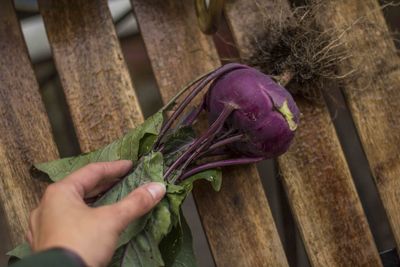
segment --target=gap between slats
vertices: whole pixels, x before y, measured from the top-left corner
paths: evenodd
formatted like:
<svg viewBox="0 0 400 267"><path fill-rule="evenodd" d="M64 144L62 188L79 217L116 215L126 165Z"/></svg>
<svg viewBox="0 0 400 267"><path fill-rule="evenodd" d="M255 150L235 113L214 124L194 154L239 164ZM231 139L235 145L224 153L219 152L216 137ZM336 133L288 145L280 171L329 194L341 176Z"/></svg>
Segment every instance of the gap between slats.
<svg viewBox="0 0 400 267"><path fill-rule="evenodd" d="M396 247L395 241L380 197L372 176L368 162L365 155L361 144L349 110L344 100L341 92L334 89L329 92L325 92L325 98L334 124L353 178L356 187L368 220L375 241L379 251L384 251Z"/></svg>

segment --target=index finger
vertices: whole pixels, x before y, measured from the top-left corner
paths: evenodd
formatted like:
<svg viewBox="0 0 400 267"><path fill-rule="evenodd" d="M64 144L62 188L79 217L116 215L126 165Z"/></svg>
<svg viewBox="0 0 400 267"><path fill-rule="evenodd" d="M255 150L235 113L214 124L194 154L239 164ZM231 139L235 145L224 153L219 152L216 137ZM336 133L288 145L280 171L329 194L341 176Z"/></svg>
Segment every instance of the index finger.
<svg viewBox="0 0 400 267"><path fill-rule="evenodd" d="M119 161L101 162L91 163L80 169L72 173L59 183L71 184L77 191L82 198L97 186L101 180L108 180L122 177L124 175L131 169L132 165L132 161L128 160L117 160Z"/></svg>

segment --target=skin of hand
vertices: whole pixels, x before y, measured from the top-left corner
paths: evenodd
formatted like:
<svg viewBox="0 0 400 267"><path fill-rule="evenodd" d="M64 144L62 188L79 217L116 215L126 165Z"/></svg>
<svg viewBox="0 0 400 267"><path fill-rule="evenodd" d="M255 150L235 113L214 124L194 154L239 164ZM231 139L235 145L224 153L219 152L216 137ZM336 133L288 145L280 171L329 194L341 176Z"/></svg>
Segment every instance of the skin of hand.
<svg viewBox="0 0 400 267"><path fill-rule="evenodd" d="M111 205L92 208L85 203L84 198L101 192L114 183L132 168L132 162L127 160L109 162L92 163L74 172L62 180L47 187L39 205L31 214L27 239L33 251L36 252L58 247L68 249L78 254L89 267L99 267L106 266L110 261L116 246L119 235L131 222L149 212L163 197L166 191L164 183L149 183L141 186L117 203Z"/></svg>

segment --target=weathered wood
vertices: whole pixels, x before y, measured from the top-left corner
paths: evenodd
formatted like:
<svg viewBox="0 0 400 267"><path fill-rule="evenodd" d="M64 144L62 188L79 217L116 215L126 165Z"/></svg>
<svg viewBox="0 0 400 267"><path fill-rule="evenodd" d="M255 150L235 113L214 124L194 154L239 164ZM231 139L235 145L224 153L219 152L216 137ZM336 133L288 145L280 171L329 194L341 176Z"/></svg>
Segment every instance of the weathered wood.
<svg viewBox="0 0 400 267"><path fill-rule="evenodd" d="M280 166L283 174L283 181L295 216L298 222L312 266L380 266L380 260L363 210L337 138L326 107L316 107L298 99L299 106L303 113L302 122L303 127L300 127L292 147L287 154L279 159Z"/></svg>
<svg viewBox="0 0 400 267"><path fill-rule="evenodd" d="M279 158L279 162L283 176L283 182L295 217L303 237L310 261L313 266L382 266L365 216L342 151L327 109L324 103L314 105L297 96L296 100L302 113L301 123L292 146L287 154ZM245 58L250 56L254 46L254 38L268 31L268 27L278 22L284 16L290 14L289 4L285 0L275 1L263 1L241 0L228 2L226 9L227 17L237 44L241 56ZM241 14L247 14L245 19L238 20Z"/></svg>
<svg viewBox="0 0 400 267"><path fill-rule="evenodd" d="M194 195L200 215L217 266L287 266L287 263L258 174L254 165L249 167L224 169L224 179L221 192L216 193L206 184L199 184L194 191ZM210 38L202 34L198 28L194 12L193 1L159 0L144 1L132 0L133 5L160 90L163 100L167 101L184 85L199 75L220 65L216 50Z"/></svg>
<svg viewBox="0 0 400 267"><path fill-rule="evenodd" d="M39 88L36 80L13 6L11 1L3 1L0 10L0 129L0 202L3 207L13 246L23 241L28 224L29 212L36 206L43 188L42 184L30 177L29 170L32 162L48 161L57 157L57 151L53 139L50 126L40 97Z"/></svg>
<svg viewBox="0 0 400 267"><path fill-rule="evenodd" d="M321 7L319 21L326 29L334 28L337 32L345 31L342 41L351 54L351 58L340 65L342 73L347 72L352 69L356 69L356 73L346 84L343 89L362 143L390 222L398 246L400 246L400 143L400 121L399 117L400 111L400 60L384 19L379 2L375 0L359 0L353 1L336 0L328 1Z"/></svg>
<svg viewBox="0 0 400 267"><path fill-rule="evenodd" d="M107 6L107 1L89 0L40 0L39 4L41 13L43 17L56 65L76 130L82 151L88 151L101 146L119 137L127 130L143 120L142 114L137 99L118 41L112 19Z"/></svg>

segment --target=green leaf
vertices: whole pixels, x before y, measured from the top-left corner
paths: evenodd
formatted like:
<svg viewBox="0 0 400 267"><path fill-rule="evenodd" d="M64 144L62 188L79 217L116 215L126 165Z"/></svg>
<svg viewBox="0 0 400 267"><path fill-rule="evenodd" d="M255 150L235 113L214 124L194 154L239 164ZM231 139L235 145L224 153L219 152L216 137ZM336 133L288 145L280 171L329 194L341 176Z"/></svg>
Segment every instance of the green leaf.
<svg viewBox="0 0 400 267"><path fill-rule="evenodd" d="M143 157L142 157L135 167L133 171L129 174L117 184L108 191L98 200L94 204L94 206L98 206L111 204L116 202L120 200L127 195L132 191L141 185L150 182L163 182L163 155L159 152L153 152Z"/></svg>
<svg viewBox="0 0 400 267"><path fill-rule="evenodd" d="M167 198L165 198L159 203L153 211L152 215L149 220L148 225L148 231L154 238L157 242L158 243L169 233L172 227L171 220L171 213L169 209L169 204Z"/></svg>
<svg viewBox="0 0 400 267"><path fill-rule="evenodd" d="M117 253L113 258L113 262L120 262L120 266L131 266L150 267L165 266L158 247L160 241L171 231L171 214L168 208L169 204L167 199L163 199L156 207L151 214L146 227L141 232L137 234L123 247L124 251L122 255Z"/></svg>
<svg viewBox="0 0 400 267"><path fill-rule="evenodd" d="M183 186L191 188L187 190L191 191L193 187L193 183L198 180L204 179L210 182L212 186L215 191L219 191L221 187L222 181L222 173L220 169L212 169L204 171L203 171L196 174L184 180L180 185Z"/></svg>
<svg viewBox="0 0 400 267"><path fill-rule="evenodd" d="M16 259L22 259L32 254L32 251L28 243L23 243L12 250L6 253L7 256L10 256L9 264L12 264L15 260Z"/></svg>
<svg viewBox="0 0 400 267"><path fill-rule="evenodd" d="M172 164L186 149L193 141L196 137L195 132L191 126L184 126L179 128L167 136L164 145L163 151L165 158L165 164L168 166Z"/></svg>
<svg viewBox="0 0 400 267"><path fill-rule="evenodd" d="M182 213L181 216L181 224L173 228L166 238L164 238L159 247L166 267L193 267L197 266L192 243L192 237L190 229Z"/></svg>
<svg viewBox="0 0 400 267"><path fill-rule="evenodd" d="M168 199L169 203L169 209L171 213L171 218L172 226L176 227L175 226L180 223L180 212L181 206L183 202L186 198L190 191L186 190L189 189L182 186L172 184L168 184L167 187L167 193L166 198Z"/></svg>
<svg viewBox="0 0 400 267"><path fill-rule="evenodd" d="M160 252L158 247L158 243L151 234L146 231L144 231L137 236L130 242L126 245L125 249L120 265L122 267L160 267L165 266Z"/></svg>
<svg viewBox="0 0 400 267"><path fill-rule="evenodd" d="M195 266L195 260L191 243L192 241L190 230L181 214L181 206L184 200L193 188L193 183L201 178L210 181L215 189L219 189L221 176L220 170L208 170L190 177L179 185L168 184L166 197L161 201L147 218L146 225L144 228L137 228L134 230L143 229L139 234L129 235L134 237L127 245L121 260L121 266L141 266L145 267L162 266L160 261L156 260L160 252L156 248L160 243L160 248L163 252L163 257L165 261L172 262L171 265L166 264L165 266L180 267L190 267ZM169 242L171 247L167 248ZM151 165L152 166L157 166L157 164Z"/></svg>
<svg viewBox="0 0 400 267"><path fill-rule="evenodd" d="M163 182L163 155L159 152L153 152L140 159L133 172L127 176L120 182L108 191L98 200L92 205L95 207L112 204L118 202L139 186L149 182ZM122 233L119 238L118 247L129 242L132 238L143 230L146 225L151 213L148 214L132 222Z"/></svg>
<svg viewBox="0 0 400 267"><path fill-rule="evenodd" d="M156 142L158 135L146 133L141 140L139 148L139 155L144 155L150 152L152 148L154 143Z"/></svg>
<svg viewBox="0 0 400 267"><path fill-rule="evenodd" d="M171 184L167 184L167 193L166 197L167 197L170 205L169 208L171 212L171 218L173 227L179 222L180 214L180 209L183 202L186 198L188 194L192 191L193 187L193 183L198 180L204 179L211 182L212 187L215 191L219 191L221 186L222 180L222 175L221 170L217 169L211 169L196 174L188 178L184 181L177 185Z"/></svg>
<svg viewBox="0 0 400 267"><path fill-rule="evenodd" d="M163 115L161 111L149 118L142 124L129 132L125 136L102 148L92 152L82 154L76 157L70 157L44 163L35 164L31 171L33 176L39 178L49 178L53 181L57 181L60 180L72 172L90 163L95 162L111 161L123 159L132 160L135 165L140 157L150 152L151 148L154 143L163 123Z"/></svg>
<svg viewBox="0 0 400 267"><path fill-rule="evenodd" d="M175 226L160 243L150 231L145 230L126 245L122 257L120 253L116 254L113 263L114 264L119 261L121 267L129 267L133 266L138 267L159 267L163 266L170 267L195 267L197 266L192 244L192 236L188 225L182 214L181 219L182 224ZM117 265L112 265L108 267L119 266Z"/></svg>
<svg viewBox="0 0 400 267"><path fill-rule="evenodd" d="M110 263L109 262L108 267L120 267L121 265L122 258L124 254L126 247L126 245L122 246L115 251Z"/></svg>

